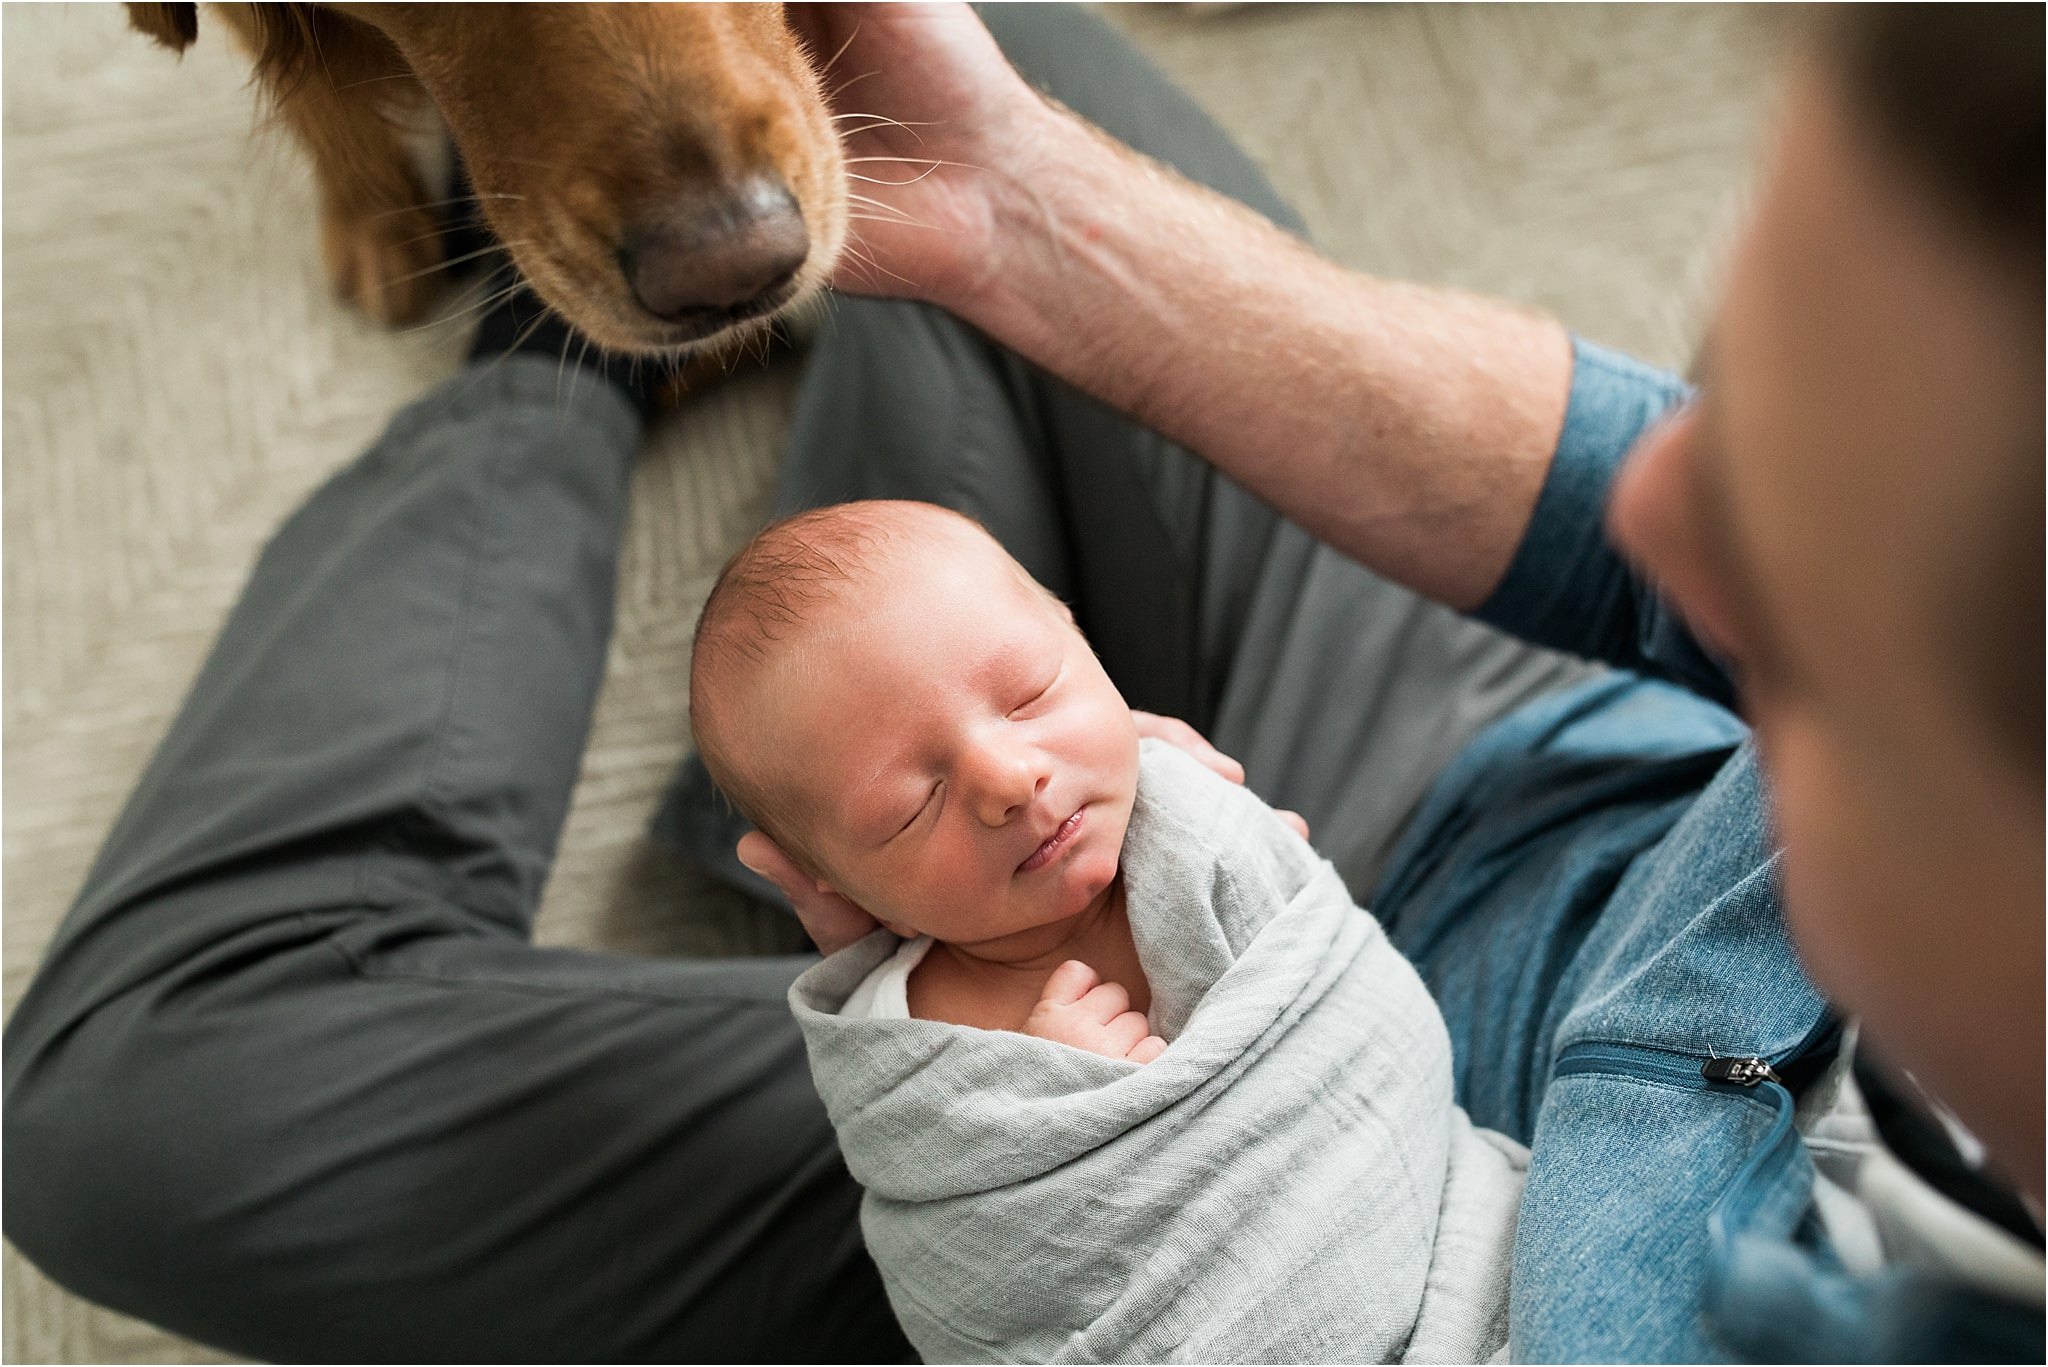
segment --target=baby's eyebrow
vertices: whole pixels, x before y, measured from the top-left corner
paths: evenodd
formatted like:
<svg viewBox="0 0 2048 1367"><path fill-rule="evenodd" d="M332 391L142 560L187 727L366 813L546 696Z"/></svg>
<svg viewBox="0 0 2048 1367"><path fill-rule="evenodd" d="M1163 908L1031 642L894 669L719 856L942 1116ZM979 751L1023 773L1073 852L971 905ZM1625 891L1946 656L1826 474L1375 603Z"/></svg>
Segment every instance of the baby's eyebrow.
<svg viewBox="0 0 2048 1367"><path fill-rule="evenodd" d="M899 829L893 816L866 799L901 763L901 755L881 759L867 777L852 785L846 793L843 807L860 839L877 844L883 843ZM870 810L860 810L864 805Z"/></svg>
<svg viewBox="0 0 2048 1367"><path fill-rule="evenodd" d="M968 668L968 676L975 686L992 690L1002 690L1022 684L1044 682L1039 677L1048 658L1063 658L1063 652L1045 636L1020 640L1013 637L994 647L977 663Z"/></svg>
<svg viewBox="0 0 2048 1367"><path fill-rule="evenodd" d="M980 661L969 668L968 673L973 682L980 684L1003 681L1020 672L1029 652L1027 647L1014 641L1008 641L990 650Z"/></svg>

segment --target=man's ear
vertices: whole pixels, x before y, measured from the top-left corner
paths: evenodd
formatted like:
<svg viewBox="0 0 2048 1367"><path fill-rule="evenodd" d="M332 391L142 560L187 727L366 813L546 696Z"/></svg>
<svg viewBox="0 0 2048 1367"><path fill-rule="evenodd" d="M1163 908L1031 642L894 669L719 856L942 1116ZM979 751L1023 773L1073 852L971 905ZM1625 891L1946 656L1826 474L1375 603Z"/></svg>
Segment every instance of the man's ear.
<svg viewBox="0 0 2048 1367"><path fill-rule="evenodd" d="M825 879L815 879L814 885L817 892L824 896L838 899L850 906L859 906L852 899L841 893ZM921 933L896 923L878 919L876 923L901 939L914 939Z"/></svg>
<svg viewBox="0 0 2048 1367"><path fill-rule="evenodd" d="M125 6L131 27L155 40L159 44L180 53L197 39L197 3L130 3Z"/></svg>

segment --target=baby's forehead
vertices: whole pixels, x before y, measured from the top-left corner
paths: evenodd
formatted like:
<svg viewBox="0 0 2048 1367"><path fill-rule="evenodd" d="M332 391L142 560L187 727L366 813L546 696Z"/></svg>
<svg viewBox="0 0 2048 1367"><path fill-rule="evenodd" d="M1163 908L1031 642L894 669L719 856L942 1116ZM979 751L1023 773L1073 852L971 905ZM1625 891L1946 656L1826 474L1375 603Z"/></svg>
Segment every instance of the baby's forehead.
<svg viewBox="0 0 2048 1367"><path fill-rule="evenodd" d="M1050 599L999 545L971 523L920 527L931 534L913 542L906 537L881 552L843 563L840 581L814 599L755 675L754 705L803 717L815 712L844 717L841 706L852 693L885 690L861 722L872 725L895 715L919 695L988 670L992 658L1015 655Z"/></svg>

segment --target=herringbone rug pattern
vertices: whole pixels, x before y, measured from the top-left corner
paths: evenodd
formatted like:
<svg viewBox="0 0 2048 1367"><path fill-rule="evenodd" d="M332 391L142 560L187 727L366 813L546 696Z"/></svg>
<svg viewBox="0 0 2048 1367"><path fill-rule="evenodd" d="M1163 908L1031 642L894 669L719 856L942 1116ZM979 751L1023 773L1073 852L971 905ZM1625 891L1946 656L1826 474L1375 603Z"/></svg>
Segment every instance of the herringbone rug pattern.
<svg viewBox="0 0 2048 1367"><path fill-rule="evenodd" d="M116 810L171 716L264 537L311 487L364 446L393 409L457 366L465 337L460 319L394 336L332 304L318 279L310 181L292 150L258 130L241 63L208 25L182 64L126 30L118 6L7 6L4 11L4 456L5 1002L11 1010ZM1686 363L1740 202L1784 25L1755 9L1717 8L1173 6L1119 10L1113 15L1245 141L1336 258L1367 270L1500 292L1558 312L1585 334L1670 365ZM538 933L546 940L661 954L738 953L790 946L793 931L691 881L643 839L644 820L685 745L683 685L693 613L722 557L763 513L794 374L787 368L738 380L661 427L639 471L609 676ZM5 1275L8 1361L217 1361L220 1355L61 1293L9 1247Z"/></svg>

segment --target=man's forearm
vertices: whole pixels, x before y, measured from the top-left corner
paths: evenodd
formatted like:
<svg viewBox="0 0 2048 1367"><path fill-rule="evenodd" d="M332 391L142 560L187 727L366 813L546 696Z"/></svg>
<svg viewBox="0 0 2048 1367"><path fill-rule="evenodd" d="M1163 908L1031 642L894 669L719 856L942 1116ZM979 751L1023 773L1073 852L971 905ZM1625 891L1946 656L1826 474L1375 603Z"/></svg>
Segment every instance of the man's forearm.
<svg viewBox="0 0 2048 1367"><path fill-rule="evenodd" d="M943 303L1007 345L1197 452L1310 531L1382 573L1459 608L1476 607L1499 581L1527 526L1562 424L1571 376L1570 341L1559 324L1472 296L1373 279L1335 266L1253 212L1130 151L1062 110L1039 122L1002 179L988 269Z"/></svg>

